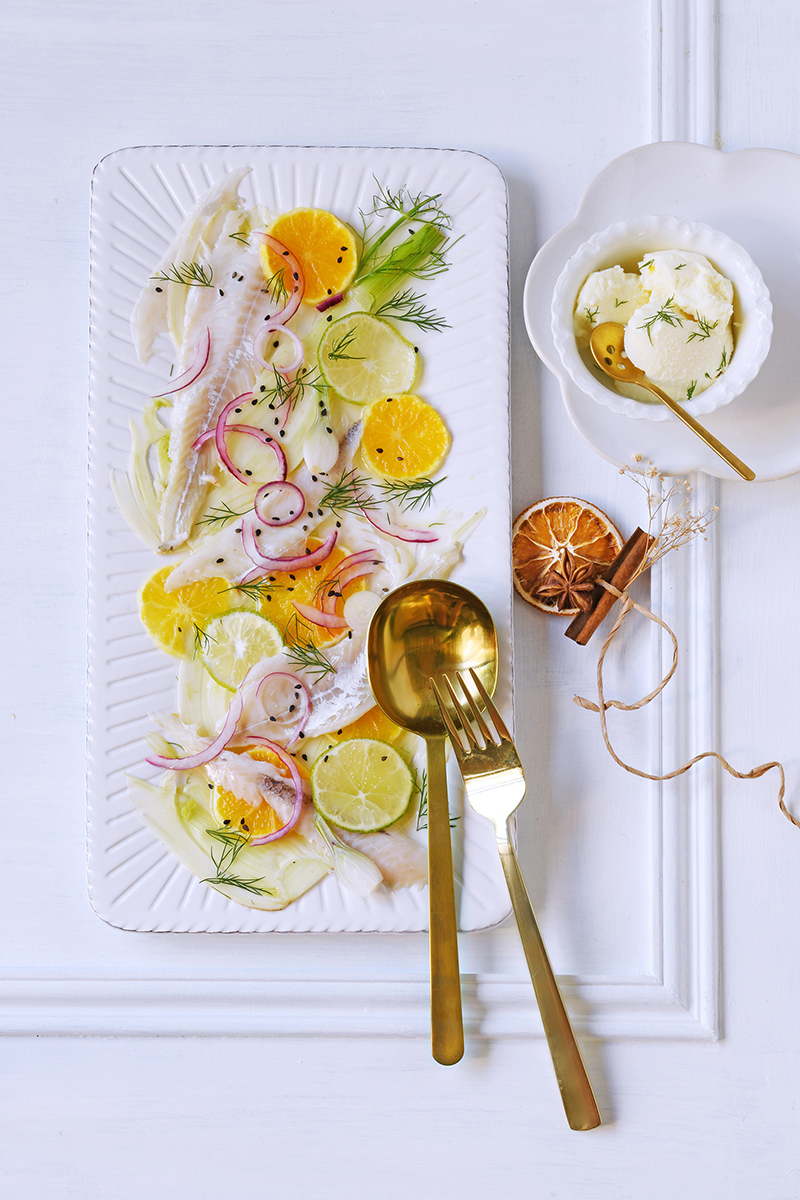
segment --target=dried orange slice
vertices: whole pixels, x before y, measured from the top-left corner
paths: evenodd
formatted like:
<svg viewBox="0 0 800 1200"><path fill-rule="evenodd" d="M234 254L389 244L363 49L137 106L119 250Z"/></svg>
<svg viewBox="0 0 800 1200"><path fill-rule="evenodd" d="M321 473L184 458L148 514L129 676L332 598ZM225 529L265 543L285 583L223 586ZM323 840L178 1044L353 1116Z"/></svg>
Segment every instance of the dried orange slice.
<svg viewBox="0 0 800 1200"><path fill-rule="evenodd" d="M586 595L594 575L601 574L623 547L623 538L609 517L592 503L572 497L553 497L534 503L518 516L512 528L512 558L515 588L524 599L543 611L575 616L583 606L573 601Z"/></svg>
<svg viewBox="0 0 800 1200"><path fill-rule="evenodd" d="M369 408L363 423L361 450L363 461L369 469L386 478L400 480L408 480L430 475L439 467L449 448L450 436L443 419L433 407L415 395L405 394L376 400Z"/></svg>
<svg viewBox="0 0 800 1200"><path fill-rule="evenodd" d="M270 226L268 232L296 256L303 270L305 281L304 301L315 305L327 297L343 291L353 279L358 263L358 248L354 232L329 211L310 208L298 208L283 214ZM285 261L266 245L262 250L262 261L268 280L276 273L285 271Z"/></svg>

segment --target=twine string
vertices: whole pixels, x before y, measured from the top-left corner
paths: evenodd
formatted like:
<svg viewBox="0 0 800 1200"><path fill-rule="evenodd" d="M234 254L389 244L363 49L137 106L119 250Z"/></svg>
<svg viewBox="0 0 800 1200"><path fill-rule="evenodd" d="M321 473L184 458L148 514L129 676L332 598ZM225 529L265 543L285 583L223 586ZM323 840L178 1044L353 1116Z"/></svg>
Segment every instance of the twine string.
<svg viewBox="0 0 800 1200"><path fill-rule="evenodd" d="M581 696L574 696L574 702L583 708L599 714L602 735L606 747L613 760L627 772L651 781L668 781L684 774L700 761L709 758L716 759L731 776L743 780L756 779L773 769L778 771L780 778L778 798L779 806L785 817L795 826L800 828L800 822L789 811L785 803L786 779L783 765L778 761L768 762L745 772L738 771L717 751L702 751L680 767L664 774L651 774L626 763L616 752L610 740L607 723L607 711L612 708L624 711L633 711L643 708L659 695L673 677L678 665L678 642L674 631L652 611L633 600L627 592L604 580L598 580L601 585L622 602L616 619L604 642L597 663L597 684L598 704ZM628 704L618 700L605 698L603 671L605 657L626 618L633 609L658 625L670 636L673 649L672 663L656 687L636 702Z"/></svg>

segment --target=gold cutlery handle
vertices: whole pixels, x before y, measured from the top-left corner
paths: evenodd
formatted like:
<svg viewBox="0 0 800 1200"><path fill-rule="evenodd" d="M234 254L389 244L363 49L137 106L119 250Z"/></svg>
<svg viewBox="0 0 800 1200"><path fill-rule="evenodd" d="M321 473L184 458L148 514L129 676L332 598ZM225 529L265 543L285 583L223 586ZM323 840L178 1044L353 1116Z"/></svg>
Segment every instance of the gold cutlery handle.
<svg viewBox="0 0 800 1200"><path fill-rule="evenodd" d="M661 389L650 382L637 381L650 390L681 420L716 453L744 479L751 481L756 478L754 471L745 464L729 449Z"/></svg>
<svg viewBox="0 0 800 1200"><path fill-rule="evenodd" d="M524 951L531 977L569 1126L576 1130L587 1130L601 1125L601 1118L556 980L552 970L511 841L507 825L504 836L498 828L497 842Z"/></svg>
<svg viewBox="0 0 800 1200"><path fill-rule="evenodd" d="M429 926L431 997L431 1044L434 1060L445 1065L451 1065L462 1059L464 1047L451 838L446 769L445 738L427 738L427 788L429 912Z"/></svg>

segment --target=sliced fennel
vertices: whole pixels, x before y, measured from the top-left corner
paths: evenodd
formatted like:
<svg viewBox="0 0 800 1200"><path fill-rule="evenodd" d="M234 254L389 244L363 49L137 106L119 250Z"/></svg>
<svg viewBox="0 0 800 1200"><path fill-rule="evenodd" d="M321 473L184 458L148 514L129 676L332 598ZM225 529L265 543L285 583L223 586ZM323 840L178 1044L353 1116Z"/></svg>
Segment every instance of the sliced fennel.
<svg viewBox="0 0 800 1200"><path fill-rule="evenodd" d="M247 887L226 883L210 882L218 877L219 842L206 831L220 826L205 800L208 790L201 772L191 772L186 784L180 788L172 775L160 787L132 777L128 780L129 797L143 822L176 857L195 875L238 904L269 911L282 909L318 883L332 868L332 857L326 848L314 845L300 834L293 832L276 841L260 847L245 846L236 856L231 874L247 883Z"/></svg>

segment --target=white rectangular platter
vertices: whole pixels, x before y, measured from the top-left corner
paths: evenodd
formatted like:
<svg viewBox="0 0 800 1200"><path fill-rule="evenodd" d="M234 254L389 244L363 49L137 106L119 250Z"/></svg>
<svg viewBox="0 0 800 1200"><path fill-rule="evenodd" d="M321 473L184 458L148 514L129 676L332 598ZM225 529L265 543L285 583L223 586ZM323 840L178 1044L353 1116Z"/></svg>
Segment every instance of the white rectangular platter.
<svg viewBox="0 0 800 1200"><path fill-rule="evenodd" d="M454 439L437 496L441 505L466 516L485 510L452 577L481 596L491 610L499 631L502 669L497 699L508 715L511 705L511 610L508 373L507 201L504 179L492 163L473 153L446 150L288 147L136 147L107 155L94 171L92 201L89 595L88 859L90 900L99 917L119 928L142 931L243 932L413 931L427 928L427 889L389 891L382 885L366 900L344 890L333 875L281 912L243 908L192 876L141 822L127 798L127 778L158 775L145 761L144 735L151 726L149 713L173 706L177 663L154 647L138 622L136 591L161 562L128 528L111 493L110 472L126 468L130 448L129 422L156 388L154 367L164 379L167 356L144 367L137 360L130 333L130 317L137 295L198 198L228 170L251 167L240 188L244 199L282 212L301 206L326 208L350 224L371 207L376 187L440 195L455 238L448 272L423 286L428 300L450 325L440 332L415 334L425 367L418 391L443 414ZM464 807L456 776L451 771L451 810L460 813L453 835L461 929L488 928L507 915L509 904L490 825Z"/></svg>

